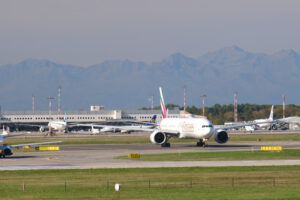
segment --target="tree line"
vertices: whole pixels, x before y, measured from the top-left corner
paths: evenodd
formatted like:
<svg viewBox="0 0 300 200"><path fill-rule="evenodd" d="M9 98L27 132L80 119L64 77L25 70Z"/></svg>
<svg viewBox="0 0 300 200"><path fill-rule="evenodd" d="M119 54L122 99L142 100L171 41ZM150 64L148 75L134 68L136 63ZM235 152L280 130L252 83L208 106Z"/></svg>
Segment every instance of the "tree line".
<svg viewBox="0 0 300 200"><path fill-rule="evenodd" d="M272 105L265 104L261 105L255 104L238 104L238 121L251 121L257 119L269 118L271 107ZM216 104L209 107L205 107L205 116L215 124L224 124L224 122L234 122L234 105L232 104L224 105ZM292 104L288 104L290 105L286 105L285 112L285 117L294 116L300 116L300 106ZM186 111L192 114L197 115L202 115L202 107L191 106L187 106ZM282 118L283 114L283 109L282 105L274 105L274 119ZM166 104L166 108L170 110L177 109L183 110L183 107L173 104ZM145 107L141 110L149 110L152 108L145 108ZM160 106L158 106L153 109L160 109Z"/></svg>

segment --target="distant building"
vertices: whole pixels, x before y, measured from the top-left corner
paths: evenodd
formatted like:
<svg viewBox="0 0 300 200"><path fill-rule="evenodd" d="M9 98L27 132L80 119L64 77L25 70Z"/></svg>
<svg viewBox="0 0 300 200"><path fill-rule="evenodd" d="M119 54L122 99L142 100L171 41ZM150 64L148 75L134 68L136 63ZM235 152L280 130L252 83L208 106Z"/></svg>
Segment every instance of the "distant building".
<svg viewBox="0 0 300 200"><path fill-rule="evenodd" d="M57 111L52 111L51 120L57 120L62 117L68 122L90 122L88 123L99 122L125 120L150 121L153 115L157 115L157 120L162 120L161 110L105 110L96 110L92 111L88 110L72 111L64 111L64 115L59 116ZM15 124L13 123L47 123L49 120L49 111L34 111L36 112L28 111L2 111L2 114L0 123L10 124L9 123ZM169 110L169 118L176 118L180 117L180 110Z"/></svg>
<svg viewBox="0 0 300 200"><path fill-rule="evenodd" d="M90 111L97 111L104 110L104 106L102 105L93 105L91 106L90 107Z"/></svg>

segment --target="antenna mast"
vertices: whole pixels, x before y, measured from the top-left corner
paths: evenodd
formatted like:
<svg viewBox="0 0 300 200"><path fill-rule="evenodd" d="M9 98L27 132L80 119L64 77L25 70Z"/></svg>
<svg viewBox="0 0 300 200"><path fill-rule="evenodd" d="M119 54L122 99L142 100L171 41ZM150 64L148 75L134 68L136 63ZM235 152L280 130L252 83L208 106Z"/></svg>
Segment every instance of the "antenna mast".
<svg viewBox="0 0 300 200"><path fill-rule="evenodd" d="M32 94L32 109L33 115L35 112L35 96L36 95Z"/></svg>
<svg viewBox="0 0 300 200"><path fill-rule="evenodd" d="M206 95L204 93L202 96L201 94L202 100L202 116L205 116L205 99Z"/></svg>
<svg viewBox="0 0 300 200"><path fill-rule="evenodd" d="M285 118L285 94L283 94L283 118Z"/></svg>
<svg viewBox="0 0 300 200"><path fill-rule="evenodd" d="M238 104L237 99L237 93L235 90L234 95L234 122L238 122L238 113L237 108Z"/></svg>
<svg viewBox="0 0 300 200"><path fill-rule="evenodd" d="M61 88L62 88L60 84L58 87L58 120L60 120L61 106Z"/></svg>
<svg viewBox="0 0 300 200"><path fill-rule="evenodd" d="M185 85L183 86L184 90L184 111L186 111L186 90L187 86Z"/></svg>

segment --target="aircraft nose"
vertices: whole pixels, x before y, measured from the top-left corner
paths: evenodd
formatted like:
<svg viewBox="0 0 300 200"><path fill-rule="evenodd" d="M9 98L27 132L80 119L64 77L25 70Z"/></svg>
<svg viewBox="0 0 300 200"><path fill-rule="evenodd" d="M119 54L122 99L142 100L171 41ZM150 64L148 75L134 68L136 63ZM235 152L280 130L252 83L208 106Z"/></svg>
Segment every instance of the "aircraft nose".
<svg viewBox="0 0 300 200"><path fill-rule="evenodd" d="M209 127L208 131L208 135L212 135L214 131L214 127L212 126L213 127Z"/></svg>

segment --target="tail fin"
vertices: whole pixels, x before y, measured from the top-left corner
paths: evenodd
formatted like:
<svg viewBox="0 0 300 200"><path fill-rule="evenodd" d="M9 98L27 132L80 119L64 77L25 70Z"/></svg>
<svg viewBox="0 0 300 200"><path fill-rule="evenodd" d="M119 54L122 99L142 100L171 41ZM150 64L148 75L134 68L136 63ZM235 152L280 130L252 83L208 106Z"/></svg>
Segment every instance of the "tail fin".
<svg viewBox="0 0 300 200"><path fill-rule="evenodd" d="M152 120L151 118L150 123L155 123L156 121L157 115L153 115Z"/></svg>
<svg viewBox="0 0 300 200"><path fill-rule="evenodd" d="M274 106L272 105L270 113L269 120L273 120L273 114Z"/></svg>
<svg viewBox="0 0 300 200"><path fill-rule="evenodd" d="M163 115L163 118L166 118L167 116L165 105L164 101L161 87L159 87L160 95L160 102Z"/></svg>

